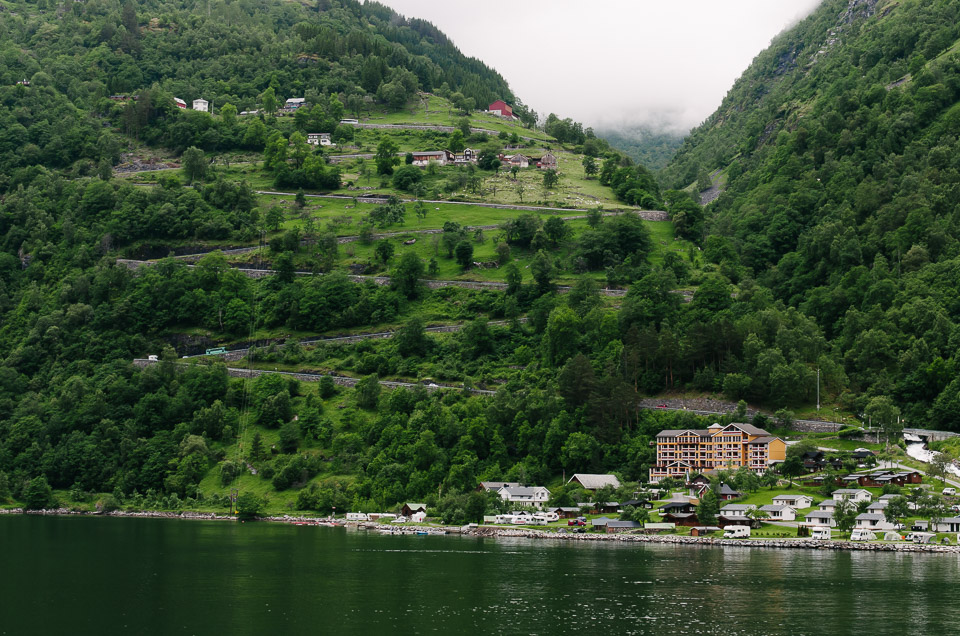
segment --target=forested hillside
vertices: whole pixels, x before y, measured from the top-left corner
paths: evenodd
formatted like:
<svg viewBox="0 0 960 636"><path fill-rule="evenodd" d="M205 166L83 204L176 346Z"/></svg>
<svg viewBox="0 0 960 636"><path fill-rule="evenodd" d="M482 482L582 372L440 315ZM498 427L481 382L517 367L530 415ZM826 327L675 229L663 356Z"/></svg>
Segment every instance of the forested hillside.
<svg viewBox="0 0 960 636"><path fill-rule="evenodd" d="M957 269L957 123L953 3L829 2L759 57L714 116L691 136L658 179L573 121L550 115L541 131L498 74L461 54L428 23L400 18L378 4L333 0L312 3L42 2L0 2L0 503L42 507L55 497L72 505L221 509L230 489L269 498L268 510L374 509L423 500L447 521L464 521L478 478L552 485L558 501L583 501L584 493L556 488L564 473L616 471L626 483L644 480L654 454L649 442L659 429L701 426L694 416L637 409L642 397L667 393L751 401L790 423L790 409L811 412L819 387L825 408L896 428L900 411L915 423L956 429ZM726 192L704 212L689 188L717 171ZM512 101L520 122L478 112L494 97ZM173 98L212 101L214 113L177 108ZM305 97L310 107L277 112L288 97Z"/></svg>
<svg viewBox="0 0 960 636"><path fill-rule="evenodd" d="M716 113L690 135L661 179L674 188L693 183L700 172L725 171L727 187L708 214L706 251L731 280L759 284L785 306L803 313L823 331L819 351L834 361L858 410L873 396L889 396L909 421L922 426L956 428L960 425L960 381L958 377L960 232L960 56L960 2L828 0L808 19L776 39L735 84ZM785 353L793 346L784 342L779 348Z"/></svg>
<svg viewBox="0 0 960 636"><path fill-rule="evenodd" d="M263 146L267 131L259 126L221 125L198 112L177 112L173 96L189 102L202 96L218 111L229 104L231 113L265 107L291 97L304 97L310 104L326 106L330 93L340 96L342 112L358 114L377 100L402 105L418 90L453 90L469 110L499 98L515 101L504 79L477 60L466 58L431 24L418 20L405 21L381 4L351 0L322 0L305 4L277 0L225 2L158 1L8 2L0 2L0 95L0 191L29 182L38 167L69 168L79 174L94 172L90 162L117 161L118 139L103 124L105 119L133 138L181 151L192 145L210 151ZM338 123L326 108L310 114L330 133ZM518 103L517 114L528 115ZM29 86L15 85L25 79Z"/></svg>

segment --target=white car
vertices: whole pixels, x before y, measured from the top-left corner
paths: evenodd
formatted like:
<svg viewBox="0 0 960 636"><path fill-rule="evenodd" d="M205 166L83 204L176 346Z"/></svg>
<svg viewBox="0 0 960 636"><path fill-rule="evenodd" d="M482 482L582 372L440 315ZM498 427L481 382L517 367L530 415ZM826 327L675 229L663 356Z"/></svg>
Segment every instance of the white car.
<svg viewBox="0 0 960 636"><path fill-rule="evenodd" d="M956 488L951 487L947 487L942 490L942 495L955 496L957 493Z"/></svg>

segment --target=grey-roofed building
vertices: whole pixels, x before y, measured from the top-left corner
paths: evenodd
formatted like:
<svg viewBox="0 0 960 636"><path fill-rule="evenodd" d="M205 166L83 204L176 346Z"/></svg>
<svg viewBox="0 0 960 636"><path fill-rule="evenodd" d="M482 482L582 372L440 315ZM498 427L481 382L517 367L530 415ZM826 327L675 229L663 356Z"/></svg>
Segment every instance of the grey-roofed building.
<svg viewBox="0 0 960 636"><path fill-rule="evenodd" d="M807 495L795 494L776 495L772 500L773 504L786 505L796 509L802 509L811 507L813 504L813 498Z"/></svg>
<svg viewBox="0 0 960 636"><path fill-rule="evenodd" d="M949 517L942 520L935 524L935 530L938 532L944 532L955 533L960 532L960 517Z"/></svg>
<svg viewBox="0 0 960 636"><path fill-rule="evenodd" d="M568 483L577 483L586 490L596 490L608 485L612 486L615 489L620 488L621 484L619 480L615 475L609 474L586 474L576 473L568 481Z"/></svg>
<svg viewBox="0 0 960 636"><path fill-rule="evenodd" d="M743 494L724 483L720 485L718 496L720 500L726 500L735 499L741 497Z"/></svg>
<svg viewBox="0 0 960 636"><path fill-rule="evenodd" d="M795 509L787 505L773 504L769 504L760 507L759 510L766 513L770 519L782 521L792 521L796 519L796 513Z"/></svg>
<svg viewBox="0 0 960 636"><path fill-rule="evenodd" d="M477 488L477 491L498 491L504 487L518 487L522 485L517 482L486 481L485 481L481 481Z"/></svg>
<svg viewBox="0 0 960 636"><path fill-rule="evenodd" d="M886 520L884 515L879 513L862 513L855 518L855 528L861 529L878 530L891 530L895 528L894 524Z"/></svg>
<svg viewBox="0 0 960 636"><path fill-rule="evenodd" d="M719 509L720 515L728 518L739 517L747 517L750 510L753 510L757 508L754 504L728 504Z"/></svg>
<svg viewBox="0 0 960 636"><path fill-rule="evenodd" d="M606 533L614 533L625 532L638 529L642 527L641 523L634 521L610 520L606 525Z"/></svg>
<svg viewBox="0 0 960 636"><path fill-rule="evenodd" d="M839 489L833 492L833 498L836 500L844 499L854 503L858 503L862 501L869 501L873 498L869 491L862 489L844 489Z"/></svg>
<svg viewBox="0 0 960 636"><path fill-rule="evenodd" d="M502 499L511 503L525 505L540 508L547 502L550 496L550 492L547 488L539 486L532 487L518 486L503 486L498 492Z"/></svg>
<svg viewBox="0 0 960 636"><path fill-rule="evenodd" d="M836 527L836 523L833 517L833 512L820 510L816 511L813 511L807 514L804 519L805 523L809 525Z"/></svg>

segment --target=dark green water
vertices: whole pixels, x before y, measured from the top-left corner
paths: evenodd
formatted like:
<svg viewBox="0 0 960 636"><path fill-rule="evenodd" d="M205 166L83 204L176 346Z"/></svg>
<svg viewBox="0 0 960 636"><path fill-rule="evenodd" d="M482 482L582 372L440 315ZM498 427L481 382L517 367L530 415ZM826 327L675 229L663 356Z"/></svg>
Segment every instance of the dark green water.
<svg viewBox="0 0 960 636"><path fill-rule="evenodd" d="M450 537L399 537L316 527L167 520L0 516L0 634L368 634L372 633L505 634L785 634L942 635L960 633L960 561L956 556L701 548L609 543L596 544Z"/></svg>

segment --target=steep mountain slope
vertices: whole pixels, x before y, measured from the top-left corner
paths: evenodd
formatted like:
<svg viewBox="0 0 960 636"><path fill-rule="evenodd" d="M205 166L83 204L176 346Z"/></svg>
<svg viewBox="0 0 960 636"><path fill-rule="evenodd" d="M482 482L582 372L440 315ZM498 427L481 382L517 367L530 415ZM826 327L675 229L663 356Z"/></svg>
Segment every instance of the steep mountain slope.
<svg viewBox="0 0 960 636"><path fill-rule="evenodd" d="M774 40L735 84L716 113L690 135L660 179L678 188L693 182L700 171L725 170L727 189L712 207L708 228L718 235L707 239L707 253L735 276L752 277L773 291L775 297L816 319L850 379L849 388L864 395L850 403L860 409L870 395L890 394L910 421L935 426L957 426L960 385L955 373L960 334L958 233L960 229L960 55L960 1L924 2L909 0L826 0L814 14Z"/></svg>

